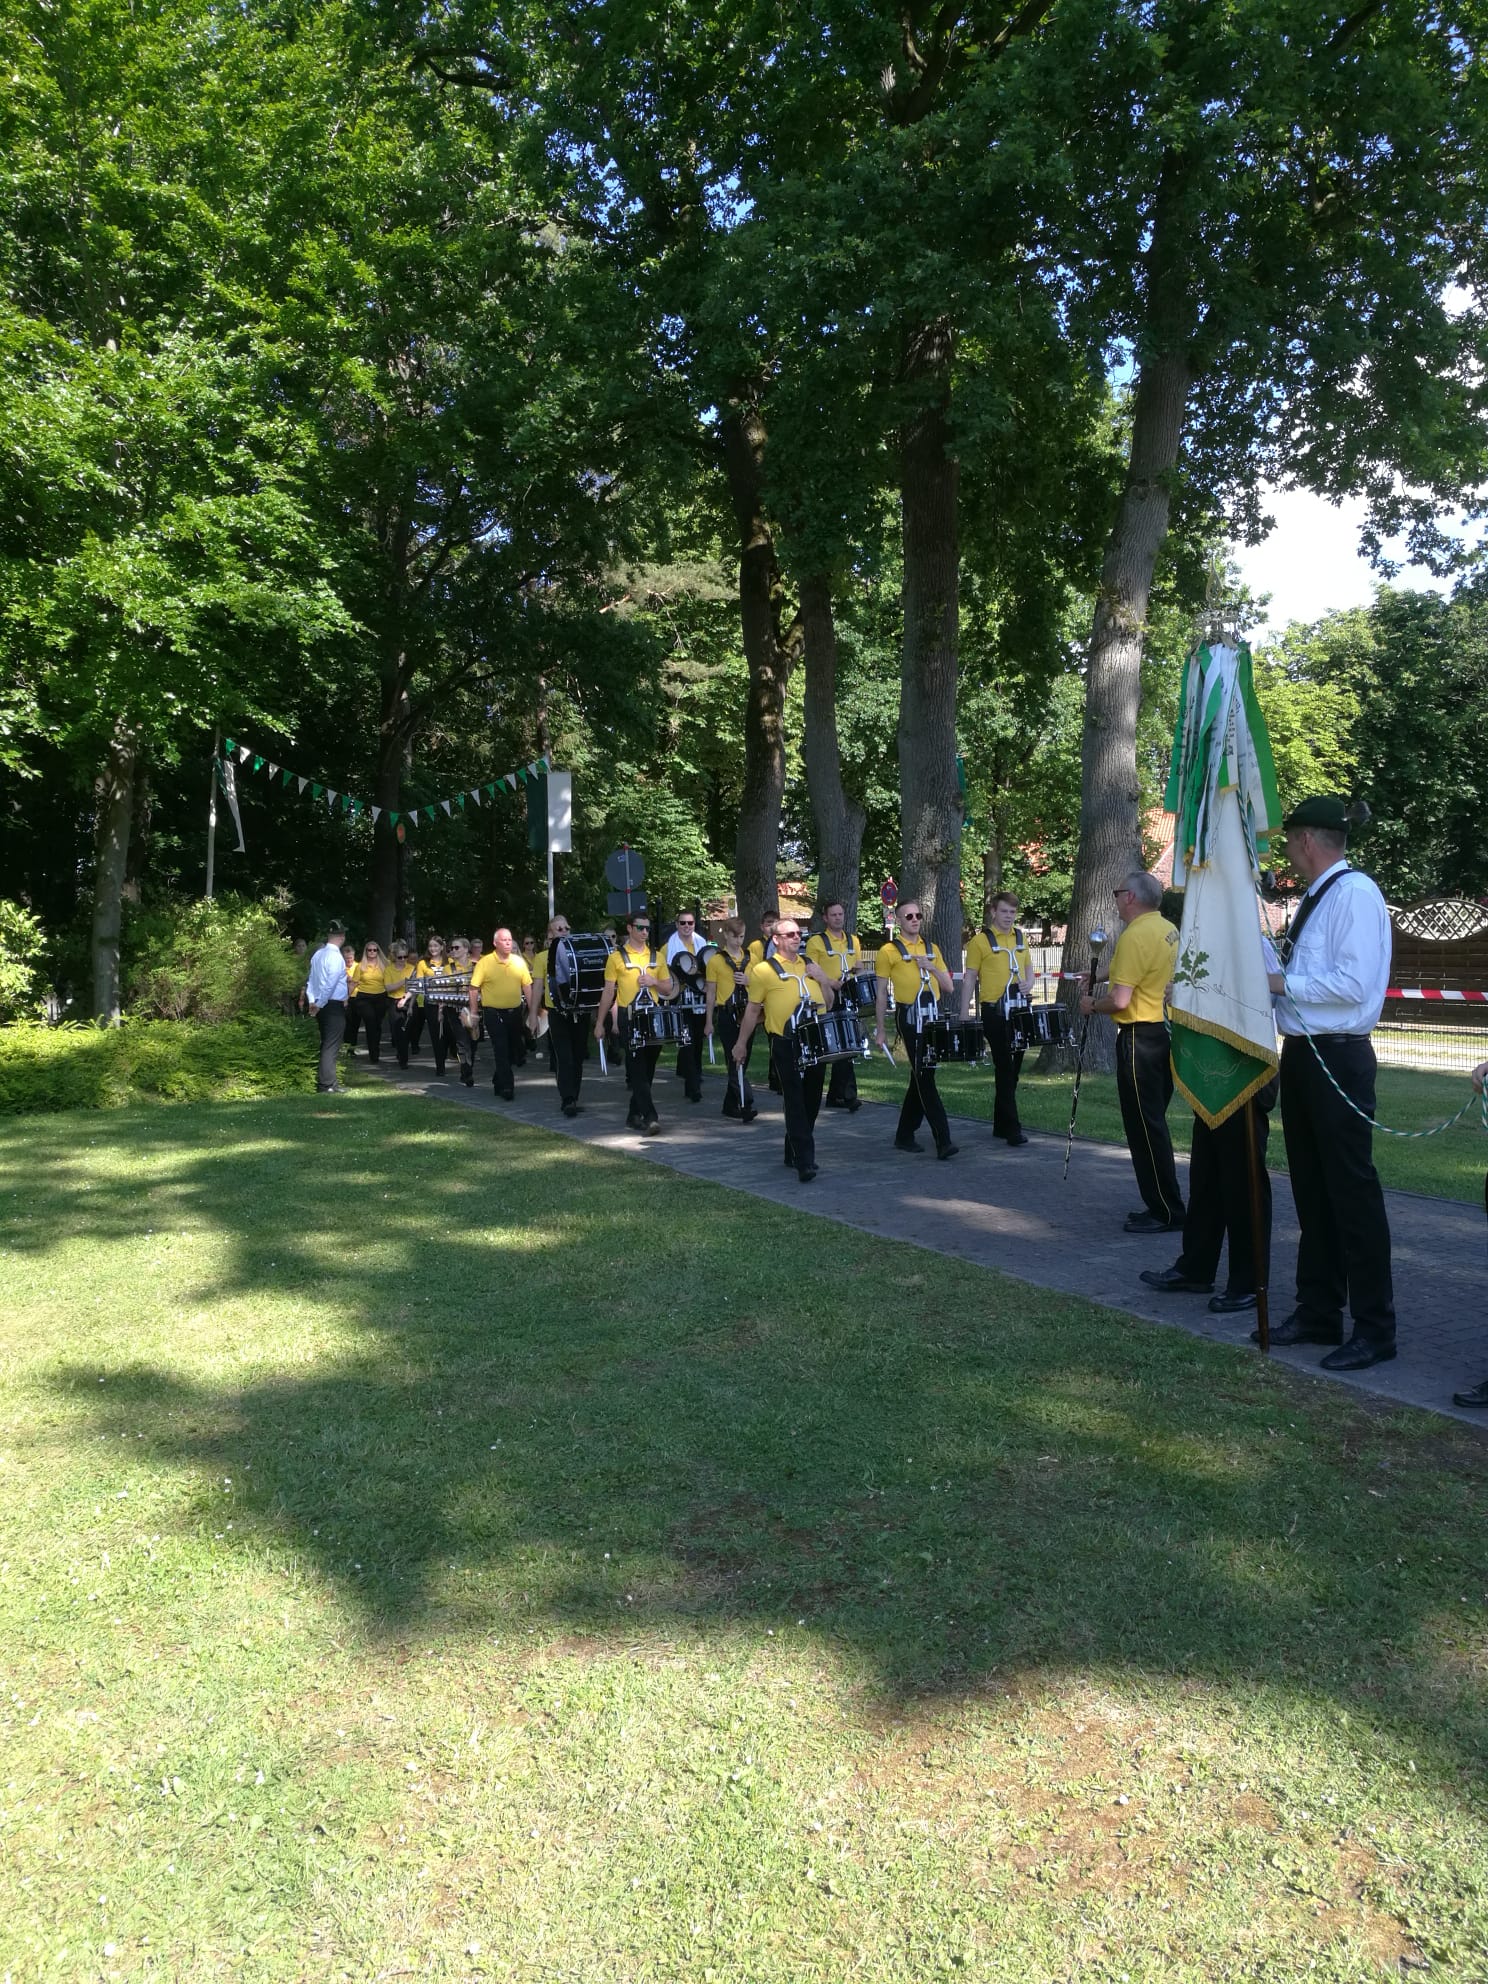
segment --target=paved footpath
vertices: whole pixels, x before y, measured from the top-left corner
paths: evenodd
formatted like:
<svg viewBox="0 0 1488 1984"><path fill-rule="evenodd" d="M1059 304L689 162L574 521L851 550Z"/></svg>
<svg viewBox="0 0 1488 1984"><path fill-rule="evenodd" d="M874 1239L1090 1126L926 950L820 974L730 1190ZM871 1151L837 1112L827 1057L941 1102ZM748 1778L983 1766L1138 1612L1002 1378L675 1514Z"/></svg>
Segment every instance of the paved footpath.
<svg viewBox="0 0 1488 1984"><path fill-rule="evenodd" d="M1213 1317L1203 1296L1159 1295L1137 1279L1142 1268L1170 1266L1179 1251L1179 1235L1127 1236L1121 1221L1139 1202L1126 1149L1077 1139L1067 1183L1061 1184L1064 1139L1032 1132L1027 1146L1014 1150L994 1138L986 1120L951 1117L958 1156L940 1163L927 1136L923 1155L894 1150L895 1110L867 1101L857 1113L824 1109L817 1130L818 1177L805 1187L783 1164L783 1126L778 1099L758 1084L759 1119L749 1127L721 1118L722 1071L710 1071L701 1105L688 1105L679 1082L662 1067L654 1089L666 1134L646 1140L624 1126L626 1094L618 1066L602 1077L593 1058L585 1068L582 1115L563 1119L541 1051L518 1076L515 1102L499 1103L491 1091L488 1053L480 1054L473 1090L417 1061L406 1073L385 1061L377 1071L400 1088L498 1115L865 1230L991 1267L1016 1278L1245 1348L1255 1316ZM1316 1373L1319 1348L1276 1351L1277 1361L1335 1383L1436 1410L1488 1429L1488 1414L1453 1409L1451 1392L1488 1375L1488 1232L1481 1207L1387 1190L1400 1343L1399 1357L1356 1377ZM1271 1315L1276 1323L1292 1308L1297 1224L1286 1176L1276 1173Z"/></svg>

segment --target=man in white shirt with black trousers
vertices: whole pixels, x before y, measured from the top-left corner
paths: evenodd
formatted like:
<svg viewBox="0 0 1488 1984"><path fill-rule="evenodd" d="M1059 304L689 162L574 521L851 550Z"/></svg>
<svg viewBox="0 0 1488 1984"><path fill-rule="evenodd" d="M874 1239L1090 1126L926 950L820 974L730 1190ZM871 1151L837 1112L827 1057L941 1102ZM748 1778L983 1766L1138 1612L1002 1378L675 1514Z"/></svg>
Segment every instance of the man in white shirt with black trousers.
<svg viewBox="0 0 1488 1984"><path fill-rule="evenodd" d="M1281 1111L1290 1178L1299 1224L1296 1308L1269 1336L1277 1346L1311 1343L1337 1345L1320 1365L1328 1371L1360 1371L1396 1356L1390 1237L1383 1194L1372 1156L1376 1061L1370 1037L1382 1013L1392 955L1392 932L1386 905L1377 885L1345 860L1348 829L1367 820L1368 808L1330 795L1303 800L1283 821L1288 862L1308 886L1291 926L1283 970L1269 975L1281 1035ZM1352 1334L1343 1341L1344 1306L1352 1313Z"/></svg>

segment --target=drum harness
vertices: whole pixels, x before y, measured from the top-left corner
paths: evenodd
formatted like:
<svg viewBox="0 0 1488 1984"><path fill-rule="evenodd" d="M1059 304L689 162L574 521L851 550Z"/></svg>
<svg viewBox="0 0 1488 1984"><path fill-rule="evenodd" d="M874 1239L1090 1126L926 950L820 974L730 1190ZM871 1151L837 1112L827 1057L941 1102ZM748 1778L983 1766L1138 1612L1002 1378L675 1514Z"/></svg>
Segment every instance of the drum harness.
<svg viewBox="0 0 1488 1984"><path fill-rule="evenodd" d="M919 994L906 1013L906 1024L921 1042L921 1053L910 1053L910 1076L922 1108L923 1100L920 1090L921 1061L927 1045L923 1030L926 1022L938 1012L939 996L932 975L934 952L933 945L928 946L922 958L915 956L897 934L891 939L904 962L916 965L919 969L921 985ZM929 1066L933 1072L934 1063L932 1047Z"/></svg>

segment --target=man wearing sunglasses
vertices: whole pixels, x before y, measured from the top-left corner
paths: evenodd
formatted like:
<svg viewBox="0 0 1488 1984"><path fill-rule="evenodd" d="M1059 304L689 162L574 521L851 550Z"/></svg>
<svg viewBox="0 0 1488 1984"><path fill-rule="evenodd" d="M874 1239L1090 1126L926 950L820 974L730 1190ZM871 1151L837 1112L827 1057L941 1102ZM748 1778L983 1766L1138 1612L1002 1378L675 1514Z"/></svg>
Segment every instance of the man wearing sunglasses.
<svg viewBox="0 0 1488 1984"><path fill-rule="evenodd" d="M1123 1125L1144 1208L1127 1216L1123 1230L1136 1235L1181 1230L1185 1214L1165 1115L1173 1092L1166 995L1177 962L1179 933L1159 912L1163 886L1155 875L1135 870L1113 893L1123 928L1113 952L1105 989L1089 988L1080 999L1080 1013L1108 1015L1117 1023L1116 1070Z"/></svg>
<svg viewBox="0 0 1488 1984"><path fill-rule="evenodd" d="M689 1102L702 1102L702 1044L706 1019L705 977L707 941L697 934L695 914L684 911L677 916L674 932L668 941L665 954L668 971L678 985L686 1034L678 1047L677 1070Z"/></svg>
<svg viewBox="0 0 1488 1984"><path fill-rule="evenodd" d="M651 921L649 915L638 913L627 918L625 940L608 956L596 1022L596 1034L602 1036L607 1024L616 1027L618 1006L625 1045L625 1072L631 1100L626 1125L650 1137L662 1132L651 1090L661 1047L633 1039L629 1019L638 998L645 994L650 1000L670 1000L676 989L664 963L650 945Z"/></svg>
<svg viewBox="0 0 1488 1984"><path fill-rule="evenodd" d="M928 1122L940 1160L955 1156L958 1147L951 1141L947 1116L938 1091L926 1028L939 1015L941 999L950 995L953 981L938 947L922 938L923 913L919 902L909 901L899 909L903 935L884 944L877 953L876 1044L887 1053L885 1030L888 992L892 988L896 1005L896 1028L909 1060L909 1078L894 1141L897 1149L915 1153L923 1149L915 1134L922 1122Z"/></svg>

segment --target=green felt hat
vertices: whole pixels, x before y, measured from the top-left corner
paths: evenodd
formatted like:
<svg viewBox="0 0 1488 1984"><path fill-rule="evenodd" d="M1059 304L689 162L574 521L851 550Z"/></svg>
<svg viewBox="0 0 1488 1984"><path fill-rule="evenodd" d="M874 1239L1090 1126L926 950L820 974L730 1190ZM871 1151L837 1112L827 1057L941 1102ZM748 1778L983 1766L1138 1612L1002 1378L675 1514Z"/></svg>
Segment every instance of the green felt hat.
<svg viewBox="0 0 1488 1984"><path fill-rule="evenodd" d="M1348 803L1338 795L1316 795L1303 800L1285 817L1283 831L1299 828L1318 829L1346 834L1369 819L1369 809L1361 802Z"/></svg>

